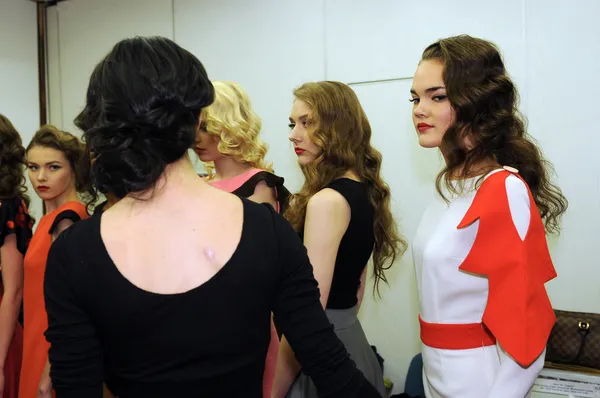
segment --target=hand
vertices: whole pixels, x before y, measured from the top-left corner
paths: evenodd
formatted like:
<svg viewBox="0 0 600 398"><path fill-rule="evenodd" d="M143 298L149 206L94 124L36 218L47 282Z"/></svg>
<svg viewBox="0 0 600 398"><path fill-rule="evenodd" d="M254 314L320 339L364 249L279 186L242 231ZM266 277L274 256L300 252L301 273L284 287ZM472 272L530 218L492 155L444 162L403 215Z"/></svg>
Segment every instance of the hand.
<svg viewBox="0 0 600 398"><path fill-rule="evenodd" d="M52 398L52 384L48 368L48 372L47 373L45 368L44 374L43 372L39 385L38 390L38 397L36 398Z"/></svg>

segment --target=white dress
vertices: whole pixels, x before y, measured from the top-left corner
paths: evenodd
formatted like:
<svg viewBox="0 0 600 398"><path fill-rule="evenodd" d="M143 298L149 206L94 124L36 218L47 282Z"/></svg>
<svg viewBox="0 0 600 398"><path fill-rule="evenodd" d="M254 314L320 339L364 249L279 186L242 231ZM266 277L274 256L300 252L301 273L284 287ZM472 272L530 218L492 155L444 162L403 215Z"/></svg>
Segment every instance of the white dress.
<svg viewBox="0 0 600 398"><path fill-rule="evenodd" d="M476 179L468 179L465 185L465 193L457 197L451 197L449 193L444 194L451 201L446 203L437 193L433 203L426 211L419 226L413 246L413 251L420 306L420 315L424 322L443 324L458 324L481 323L488 300L488 277L465 272L458 269L472 249L478 231L479 220L464 228L457 227L471 206L476 193ZM470 349L440 349L422 345L422 353L424 365L423 376L426 397L461 398L521 398L527 396L544 363L545 350L529 367L522 367L498 344ZM525 239L531 218L531 202L527 186L521 179L514 175L510 175L504 180L513 223L521 239ZM485 179L504 169L498 169L487 175Z"/></svg>

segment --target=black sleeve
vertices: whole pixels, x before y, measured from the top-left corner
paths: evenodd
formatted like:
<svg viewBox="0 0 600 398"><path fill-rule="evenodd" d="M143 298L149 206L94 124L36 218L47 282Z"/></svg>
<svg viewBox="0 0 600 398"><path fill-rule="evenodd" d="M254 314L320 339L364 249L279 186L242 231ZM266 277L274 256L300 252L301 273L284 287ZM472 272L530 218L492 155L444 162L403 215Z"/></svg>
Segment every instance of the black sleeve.
<svg viewBox="0 0 600 398"><path fill-rule="evenodd" d="M48 328L45 334L46 338L50 344L49 359L51 366L50 374L57 398L102 398L103 369L101 345L93 325L87 313L82 308L80 298L77 293L85 290L77 280L77 275L70 266L79 262L77 257L83 254L78 252L77 243L73 241L75 228L70 228L57 238L50 250L45 273L44 288L45 303L48 319ZM67 248L71 252L71 256L67 258Z"/></svg>
<svg viewBox="0 0 600 398"><path fill-rule="evenodd" d="M0 247L2 247L4 243L5 238L10 235L15 233L14 216L15 211L13 201L9 200L0 200Z"/></svg>
<svg viewBox="0 0 600 398"><path fill-rule="evenodd" d="M21 198L0 199L0 247L2 247L7 236L15 234L17 239L17 249L23 254L25 254L29 243L32 237L32 232L33 222L28 212L25 202Z"/></svg>
<svg viewBox="0 0 600 398"><path fill-rule="evenodd" d="M279 213L283 214L287 206L291 194L284 185L284 178L267 171L261 171L254 175L232 193L244 198L247 198L253 195L258 184L263 181L267 184L267 186L276 190L277 195L276 199L279 204Z"/></svg>
<svg viewBox="0 0 600 398"><path fill-rule="evenodd" d="M73 221L74 223L80 221L81 217L75 211L71 210L65 210L58 214L55 219L53 223L49 229L49 234L52 234L62 220L68 219Z"/></svg>
<svg viewBox="0 0 600 398"><path fill-rule="evenodd" d="M280 251L281 272L277 298L273 310L276 322L289 342L305 373L311 377L321 397L368 398L381 396L356 367L344 346L335 333L321 305L318 284L314 276L307 252L300 239L291 226L284 219L273 212L276 235L279 241Z"/></svg>

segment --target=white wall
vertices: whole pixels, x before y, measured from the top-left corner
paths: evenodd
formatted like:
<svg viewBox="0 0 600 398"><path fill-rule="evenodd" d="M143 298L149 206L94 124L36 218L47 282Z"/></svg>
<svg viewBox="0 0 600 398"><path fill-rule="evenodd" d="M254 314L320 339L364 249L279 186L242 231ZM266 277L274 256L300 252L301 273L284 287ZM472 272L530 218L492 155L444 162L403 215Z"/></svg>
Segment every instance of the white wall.
<svg viewBox="0 0 600 398"><path fill-rule="evenodd" d="M322 0L307 0L300 2L291 2L275 0L248 1L244 0L222 0L217 3L193 0L174 0L175 41L196 55L204 64L211 80L233 80L239 82L248 91L256 111L261 116L263 123L262 137L269 145L268 159L274 162L275 172L286 177L286 186L293 190L301 186L301 178L292 149L291 143L287 140L289 111L291 106L293 88L307 81L321 80L325 78L324 9Z"/></svg>
<svg viewBox="0 0 600 398"><path fill-rule="evenodd" d="M80 133L74 125L73 120L83 108L87 86L91 72L95 66L122 37L157 35L173 38L172 4L171 0L105 0L101 1L91 0L63 1L49 10L49 53L50 94L53 101L57 94L62 101L57 106L61 109L51 113L51 122L70 132Z"/></svg>
<svg viewBox="0 0 600 398"><path fill-rule="evenodd" d="M30 1L0 0L0 112L9 118L21 136L25 148L39 127L38 63L37 58L37 23L36 4ZM32 199L31 214L38 219L42 216L41 203L29 184L29 195Z"/></svg>
<svg viewBox="0 0 600 398"><path fill-rule="evenodd" d="M575 0L569 4L558 0L506 0L500 5L474 0L413 2L394 0L308 0L301 3L270 0L225 0L221 1L167 0L144 1L138 0L97 2L81 0L58 4L53 48L60 48L50 65L52 92L51 113L66 127L83 105L86 81L92 68L116 40L135 34L168 36L194 53L205 65L212 79L238 80L248 91L264 123L264 138L270 146L269 157L294 190L302 183L287 138L287 120L293 88L306 81L333 79L353 85L372 123L374 145L384 154L383 175L390 185L394 199L393 209L408 240L412 240L441 163L438 153L418 147L410 118L409 88L422 49L439 37L467 33L495 41L503 51L508 69L520 89L523 98L521 109L529 117L531 134L539 140L547 157L555 164L559 182L571 202L561 237L550 242L559 278L548 285L555 308L598 312L600 268L595 263L594 249L600 238L600 139L595 128L596 95L600 90L600 58L594 50L599 33L600 3L594 0ZM419 350L416 291L410 252L389 271L390 287L382 287L383 300L374 300L368 291L360 315L367 335L385 359L386 374L396 385L395 392L401 392L409 361Z"/></svg>
<svg viewBox="0 0 600 398"><path fill-rule="evenodd" d="M598 39L600 35L600 2L592 0L578 0L569 4L558 0L528 0L526 9L527 65L527 77L526 82L528 114L531 134L540 141L546 155L554 164L560 185L570 202L560 238L551 240L551 248L559 278L549 283L549 292L555 308L594 312L600 312L600 265L597 252L600 239L600 137L597 125L598 111L597 95L600 91L600 60Z"/></svg>

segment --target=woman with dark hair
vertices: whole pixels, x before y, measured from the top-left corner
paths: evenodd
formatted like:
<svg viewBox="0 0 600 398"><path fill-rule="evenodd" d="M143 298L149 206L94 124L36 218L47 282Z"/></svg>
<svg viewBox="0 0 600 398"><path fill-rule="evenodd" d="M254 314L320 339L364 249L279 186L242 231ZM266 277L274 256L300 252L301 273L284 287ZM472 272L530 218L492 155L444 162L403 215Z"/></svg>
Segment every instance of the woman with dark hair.
<svg viewBox="0 0 600 398"><path fill-rule="evenodd" d="M447 164L437 177L437 198L424 214L414 242L414 256L420 304L420 320L426 397L467 398L523 397L527 395L544 364L545 348L555 317L544 284L556 276L547 245L545 232L558 232L562 214L566 211L567 203L559 188L550 182L551 167L525 129L525 122L518 112L518 97L516 88L507 73L499 51L495 45L487 41L463 35L440 40L426 48L415 74L412 88L413 118L420 145L427 148L439 148Z"/></svg>
<svg viewBox="0 0 600 398"><path fill-rule="evenodd" d="M75 222L88 217L88 213L80 195L90 195L89 162L85 146L78 138L51 125L44 125L36 132L26 150L28 173L30 181L39 197L43 200L45 214L40 220L32 239L24 261L24 345L19 397L24 398L38 397L38 393L43 397L50 397L52 389L49 373L48 352L48 343L44 337L48 322L43 295L43 284L49 250L54 240Z"/></svg>
<svg viewBox="0 0 600 398"><path fill-rule="evenodd" d="M58 397L101 397L103 380L117 397L261 397L265 357L269 343L271 311L324 397L380 397L359 372L331 328L319 302L319 290L304 248L293 230L270 205L255 203L210 186L197 175L186 153L194 146L203 108L211 104L215 93L201 61L167 38L136 38L120 41L96 67L90 79L85 108L76 121L96 156L91 169L98 190L114 193L120 200L100 215L77 224L60 236L51 249L45 283L45 295L50 324L46 335L50 343L51 375Z"/></svg>
<svg viewBox="0 0 600 398"><path fill-rule="evenodd" d="M23 260L32 235L32 229L34 221L28 214L28 207L30 203L23 174L25 167L25 152L20 136L12 124L5 116L0 114L0 267L1 271L0 278L0 398L14 398L18 396L23 344L23 331L18 319L23 297Z"/></svg>

